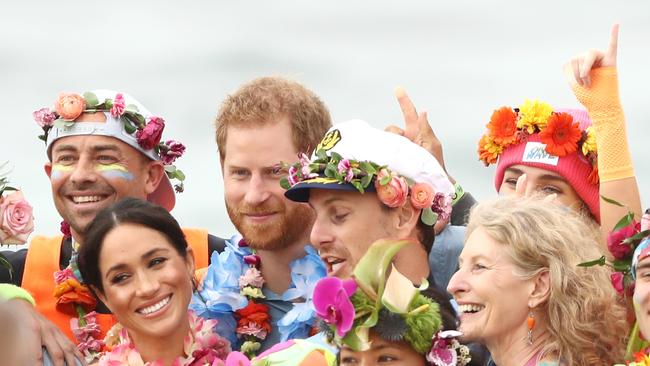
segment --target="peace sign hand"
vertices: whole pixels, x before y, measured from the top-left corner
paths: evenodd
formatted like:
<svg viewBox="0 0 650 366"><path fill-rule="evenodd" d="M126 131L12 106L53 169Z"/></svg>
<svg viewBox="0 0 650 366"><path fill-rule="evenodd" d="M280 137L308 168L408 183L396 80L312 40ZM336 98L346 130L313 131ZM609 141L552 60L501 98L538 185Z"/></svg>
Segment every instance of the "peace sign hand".
<svg viewBox="0 0 650 366"><path fill-rule="evenodd" d="M446 173L443 154L442 144L435 134L428 121L428 116L426 111L418 113L413 103L402 87L395 88L395 95L402 111L404 119L405 129L392 125L386 127L386 131L398 134L406 137L413 142L417 144L425 149L434 156Z"/></svg>
<svg viewBox="0 0 650 366"><path fill-rule="evenodd" d="M586 52L574 57L564 65L564 72L570 85L577 84L586 87L590 87L591 83L590 70L601 67L616 67L617 59L617 51L619 24L613 24L611 31L609 44L606 51L595 49L591 49Z"/></svg>

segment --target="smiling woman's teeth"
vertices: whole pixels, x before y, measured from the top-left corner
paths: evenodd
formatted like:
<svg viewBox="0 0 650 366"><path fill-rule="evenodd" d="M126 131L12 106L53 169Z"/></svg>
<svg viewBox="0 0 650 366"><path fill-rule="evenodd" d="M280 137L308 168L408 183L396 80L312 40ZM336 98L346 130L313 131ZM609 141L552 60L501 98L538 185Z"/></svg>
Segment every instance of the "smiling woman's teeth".
<svg viewBox="0 0 650 366"><path fill-rule="evenodd" d="M140 314L146 315L150 314L160 309L164 306L169 302L171 296L169 296L154 305L141 309L137 310L137 312L142 313Z"/></svg>
<svg viewBox="0 0 650 366"><path fill-rule="evenodd" d="M479 311L486 307L482 305L468 304L462 304L464 305L459 305L459 311L462 313L474 313Z"/></svg>
<svg viewBox="0 0 650 366"><path fill-rule="evenodd" d="M103 198L100 196L73 196L72 199L74 203L79 203L96 202L101 200Z"/></svg>

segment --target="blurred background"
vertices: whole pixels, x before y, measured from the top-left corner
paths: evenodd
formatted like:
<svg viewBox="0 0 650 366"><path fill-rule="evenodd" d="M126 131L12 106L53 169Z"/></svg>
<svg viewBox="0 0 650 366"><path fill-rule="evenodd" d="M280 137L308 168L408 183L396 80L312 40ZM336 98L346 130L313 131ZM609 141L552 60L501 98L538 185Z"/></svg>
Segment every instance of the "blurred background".
<svg viewBox="0 0 650 366"><path fill-rule="evenodd" d="M607 48L612 23L620 22L619 69L622 102L626 113L630 144L645 207L650 207L650 102L650 3L646 0L606 1L406 1L154 1L69 1L22 1L3 4L0 19L0 162L8 159L13 167L10 177L14 185L22 188L35 210L37 234L58 234L60 219L51 200L50 186L42 167L46 159L43 142L36 138L42 132L31 117L32 110L51 105L60 91L82 92L100 87L128 92L167 122L164 138L175 138L187 144L187 154L176 164L187 174L186 192L179 195L174 213L182 225L207 228L214 234L227 237L235 233L224 208L221 176L212 123L222 99L246 81L259 76L278 75L294 78L316 92L328 106L335 122L360 117L379 127L402 123L401 111L393 96L394 87L403 85L420 110L428 110L430 123L442 141L448 171L479 200L494 196L493 167L486 168L477 160L476 145L493 110L504 105L518 106L525 98L538 98L558 107L578 107L560 68L572 56L591 48Z"/></svg>

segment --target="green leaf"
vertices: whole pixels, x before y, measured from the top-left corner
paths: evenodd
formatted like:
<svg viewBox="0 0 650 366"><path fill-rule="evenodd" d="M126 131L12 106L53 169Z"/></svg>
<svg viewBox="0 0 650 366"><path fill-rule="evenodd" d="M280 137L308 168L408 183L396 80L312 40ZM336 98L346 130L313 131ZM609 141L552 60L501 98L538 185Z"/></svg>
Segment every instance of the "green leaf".
<svg viewBox="0 0 650 366"><path fill-rule="evenodd" d="M391 176L387 175L385 176L384 176L380 179L379 184L383 186L389 183L392 178Z"/></svg>
<svg viewBox="0 0 650 366"><path fill-rule="evenodd" d="M173 173L178 169L174 166L176 165L168 165L164 167L165 171L169 173Z"/></svg>
<svg viewBox="0 0 650 366"><path fill-rule="evenodd" d="M127 105L126 105L124 110L125 112L129 112L134 114L138 114L139 112L139 111L138 107L134 104L129 104Z"/></svg>
<svg viewBox="0 0 650 366"><path fill-rule="evenodd" d="M373 175L377 173L377 171L373 165L372 163L366 161L362 161L358 163L361 169L370 175Z"/></svg>
<svg viewBox="0 0 650 366"><path fill-rule="evenodd" d="M337 172L336 168L332 165L328 165L325 170L325 176L331 178L336 178Z"/></svg>
<svg viewBox="0 0 650 366"><path fill-rule="evenodd" d="M601 198L605 201L611 204L621 207L626 207L626 206L615 200L601 195Z"/></svg>
<svg viewBox="0 0 650 366"><path fill-rule="evenodd" d="M58 119L54 121L54 126L57 128L61 129L72 126L74 123L74 121L69 121L62 118L58 118Z"/></svg>
<svg viewBox="0 0 650 366"><path fill-rule="evenodd" d="M578 266L583 267L591 267L596 265L600 265L601 266L606 264L606 257L603 255L598 259L581 263L578 264Z"/></svg>
<svg viewBox="0 0 650 366"><path fill-rule="evenodd" d="M84 94L83 92L83 98L85 99L87 108L91 108L96 107L99 103L97 96L93 93L89 92L85 92Z"/></svg>
<svg viewBox="0 0 650 366"><path fill-rule="evenodd" d="M287 177L282 177L280 180L280 185L283 189L287 190L291 188L291 186L289 182Z"/></svg>
<svg viewBox="0 0 650 366"><path fill-rule="evenodd" d="M184 181L186 177L184 173L181 170L177 169L176 168L175 174L175 178L181 181Z"/></svg>
<svg viewBox="0 0 650 366"><path fill-rule="evenodd" d="M630 237L623 240L622 243L627 244L637 244L636 242L641 240L650 235L650 230L644 230Z"/></svg>
<svg viewBox="0 0 650 366"><path fill-rule="evenodd" d="M318 159L326 160L328 159L326 151L322 149L321 149L316 152L316 157L317 155Z"/></svg>
<svg viewBox="0 0 650 366"><path fill-rule="evenodd" d="M616 260L611 264L615 271L626 273L624 272L628 272L631 266L631 262L630 261L622 260Z"/></svg>
<svg viewBox="0 0 650 366"><path fill-rule="evenodd" d="M421 220L425 225L432 226L436 223L438 218L438 214L433 212L432 207L428 207L424 209L423 210L421 214Z"/></svg>
<svg viewBox="0 0 650 366"><path fill-rule="evenodd" d="M365 188L369 186L372 180L373 175L367 175L361 178L361 185Z"/></svg>
<svg viewBox="0 0 650 366"><path fill-rule="evenodd" d="M624 217L620 219L613 229L612 231L616 231L621 229L631 224L634 218L634 214L630 212L628 212Z"/></svg>
<svg viewBox="0 0 650 366"><path fill-rule="evenodd" d="M39 135L38 138L43 141L46 141L46 135L42 134L44 135Z"/></svg>
<svg viewBox="0 0 650 366"><path fill-rule="evenodd" d="M338 163L339 162L343 159L341 155L333 151L330 152L331 159Z"/></svg>
<svg viewBox="0 0 650 366"><path fill-rule="evenodd" d="M124 126L125 131L129 134L132 134L136 132L138 130L137 129L128 118L125 118L126 115L122 115L121 119L122 119Z"/></svg>

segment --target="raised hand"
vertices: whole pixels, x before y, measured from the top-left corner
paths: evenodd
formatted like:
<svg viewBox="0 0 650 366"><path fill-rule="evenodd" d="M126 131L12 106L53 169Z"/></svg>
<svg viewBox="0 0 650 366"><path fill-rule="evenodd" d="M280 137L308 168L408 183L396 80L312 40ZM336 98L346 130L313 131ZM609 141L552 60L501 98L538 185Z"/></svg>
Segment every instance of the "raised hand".
<svg viewBox="0 0 650 366"><path fill-rule="evenodd" d="M435 134L428 121L428 116L426 111L418 113L413 103L402 87L395 88L395 95L403 114L404 120L404 130L400 127L393 125L386 127L386 131L398 134L406 137L413 142L423 147L433 155L446 172L444 161L442 145L440 141Z"/></svg>
<svg viewBox="0 0 650 366"><path fill-rule="evenodd" d="M607 50L591 49L586 52L572 58L564 66L565 75L570 85L578 84L585 87L591 86L590 70L601 67L615 67L617 60L617 53L619 24L614 24L611 30L609 43Z"/></svg>

